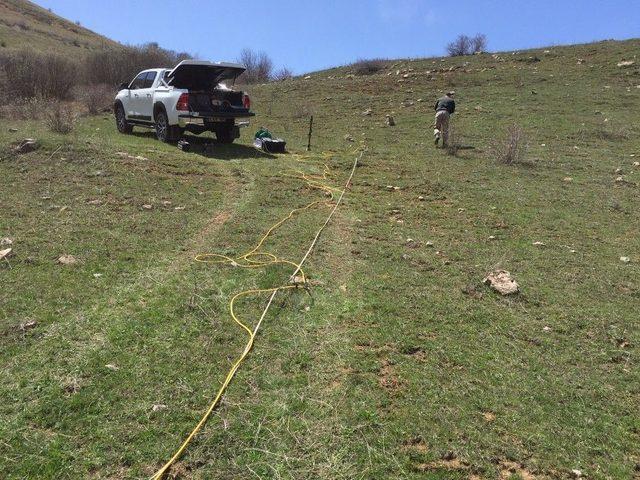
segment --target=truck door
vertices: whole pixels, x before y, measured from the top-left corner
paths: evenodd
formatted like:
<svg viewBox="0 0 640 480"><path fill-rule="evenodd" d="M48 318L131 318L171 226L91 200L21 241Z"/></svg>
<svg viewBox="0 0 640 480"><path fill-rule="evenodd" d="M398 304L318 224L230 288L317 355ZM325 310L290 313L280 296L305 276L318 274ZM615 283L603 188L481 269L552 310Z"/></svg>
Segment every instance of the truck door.
<svg viewBox="0 0 640 480"><path fill-rule="evenodd" d="M138 92L139 97L137 99L138 104L137 113L140 119L146 121L152 121L153 101L153 93L155 89L153 87L157 76L157 72L147 72L143 86Z"/></svg>
<svg viewBox="0 0 640 480"><path fill-rule="evenodd" d="M131 83L129 87L129 96L125 106L127 118L139 120L139 115L140 107L139 103L140 99L140 92L143 88L145 84L145 80L148 72L143 72L138 75Z"/></svg>

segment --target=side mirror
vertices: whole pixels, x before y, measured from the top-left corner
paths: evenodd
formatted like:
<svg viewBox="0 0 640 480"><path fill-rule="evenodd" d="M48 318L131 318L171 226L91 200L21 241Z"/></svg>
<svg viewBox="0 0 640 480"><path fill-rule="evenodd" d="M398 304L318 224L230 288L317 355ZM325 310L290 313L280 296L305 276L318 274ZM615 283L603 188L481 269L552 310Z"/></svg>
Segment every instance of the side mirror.
<svg viewBox="0 0 640 480"><path fill-rule="evenodd" d="M128 89L129 85L129 83L128 82L124 82L119 85L118 90L119 91L123 90Z"/></svg>

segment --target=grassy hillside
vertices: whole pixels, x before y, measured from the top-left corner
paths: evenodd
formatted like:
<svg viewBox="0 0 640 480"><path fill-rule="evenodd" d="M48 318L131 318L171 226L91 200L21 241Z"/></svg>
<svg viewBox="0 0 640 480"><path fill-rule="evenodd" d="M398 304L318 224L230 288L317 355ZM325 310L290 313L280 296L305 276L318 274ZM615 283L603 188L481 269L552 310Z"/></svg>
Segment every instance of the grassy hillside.
<svg viewBox="0 0 640 480"><path fill-rule="evenodd" d="M107 48L119 47L119 44L55 14L26 0L0 0L0 42L1 48L20 48L27 46L41 51L54 52L72 56L82 55L88 51Z"/></svg>
<svg viewBox="0 0 640 480"><path fill-rule="evenodd" d="M573 469L592 479L629 479L640 474L640 391L638 307L640 303L640 166L640 74L637 64L618 68L620 60L634 60L640 40L492 55L393 62L373 76L353 76L346 67L252 89L257 118L235 146L214 145L188 154L156 141L149 131L118 135L111 116L84 118L70 136L51 135L39 122L13 122L0 130L3 146L29 136L41 140L40 150L17 156L7 146L0 156L0 236L11 238L14 255L0 265L0 360L3 366L0 388L0 478L146 478L165 462L200 418L246 339L228 315L228 301L237 291L286 283L290 271L280 267L251 270L195 263L198 252L238 256L254 247L263 232L292 209L326 197L300 180L295 172L326 173L330 185L342 186L358 148L366 150L350 191L308 262L309 289L280 294L250 354L213 418L172 471L173 478L488 479L571 478ZM293 261L300 259L329 209L325 205L293 217L262 248ZM458 140L472 148L451 157L432 146L432 100L451 87L457 91L458 109L452 120ZM513 166L498 165L488 146L514 121L528 134L527 163ZM256 125L265 125L288 140L291 154L270 157L249 147ZM481 283L486 273L497 267L509 270L521 286L521 294L503 298ZM254 323L265 299L239 304L242 319ZM309 113L316 119L312 154L304 154ZM72 266L57 262L65 254L77 258ZM386 127L386 114L393 114L398 126Z"/></svg>

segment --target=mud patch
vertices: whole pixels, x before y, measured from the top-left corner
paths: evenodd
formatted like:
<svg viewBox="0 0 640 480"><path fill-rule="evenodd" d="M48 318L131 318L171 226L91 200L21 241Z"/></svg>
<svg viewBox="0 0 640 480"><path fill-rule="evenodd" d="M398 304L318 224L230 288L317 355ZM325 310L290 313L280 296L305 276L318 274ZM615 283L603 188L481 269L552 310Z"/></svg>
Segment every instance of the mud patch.
<svg viewBox="0 0 640 480"><path fill-rule="evenodd" d="M403 442L402 449L409 452L414 452L423 454L428 452L429 449L428 446L420 436L417 436Z"/></svg>
<svg viewBox="0 0 640 480"><path fill-rule="evenodd" d="M510 479L513 475L517 475L522 480L534 480L537 478L534 474L529 471L522 465L511 461L504 460L499 462L499 480L506 480Z"/></svg>
<svg viewBox="0 0 640 480"><path fill-rule="evenodd" d="M389 392L394 393L400 390L401 386L401 382L396 374L394 365L391 361L387 359L382 359L381 366L378 372L380 386Z"/></svg>

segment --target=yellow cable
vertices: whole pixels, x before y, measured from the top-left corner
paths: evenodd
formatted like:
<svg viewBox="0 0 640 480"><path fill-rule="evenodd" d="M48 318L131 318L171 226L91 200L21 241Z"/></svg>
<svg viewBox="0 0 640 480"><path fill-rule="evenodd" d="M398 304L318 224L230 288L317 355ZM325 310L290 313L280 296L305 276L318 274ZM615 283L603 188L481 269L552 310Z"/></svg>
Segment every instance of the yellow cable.
<svg viewBox="0 0 640 480"><path fill-rule="evenodd" d="M326 220L320 228L306 253L300 263L284 260L271 253L258 251L273 232L297 213L311 208L317 205L331 205L334 199L334 193L341 190L322 183L329 176L329 168L325 163L322 175L310 175L300 171L294 177L304 180L309 187L321 190L330 198L325 201L314 201L304 206L293 209L283 218L270 227L260 240L256 246L246 253L234 258L214 253L200 254L195 257L195 261L204 263L227 264L243 268L262 268L270 265L281 264L294 266L295 270L290 279L290 283L276 287L263 289L253 289L242 291L233 296L229 303L229 311L232 318L248 335L248 340L240 357L234 362L217 393L204 415L171 458L149 480L161 480L167 471L181 455L194 437L204 425L218 404L227 387L233 378L238 369L252 348L256 335L276 294L280 291L298 288L299 284L306 284L306 276L301 267L311 252L321 233L329 222L341 202L345 192L350 184L359 160L363 152L355 159L350 175L338 199ZM268 293L272 293L259 320L253 330L238 318L234 309L235 300L243 296ZM305 159L304 155L294 154L295 159ZM260 257L267 258L259 261ZM300 278L295 277L299 272Z"/></svg>

